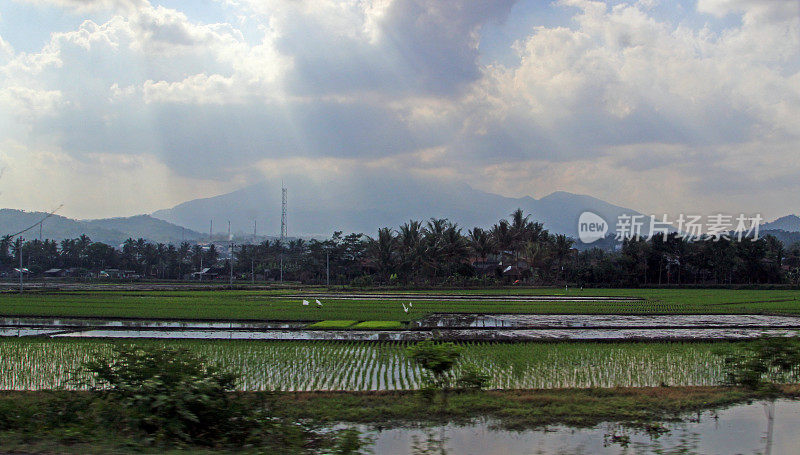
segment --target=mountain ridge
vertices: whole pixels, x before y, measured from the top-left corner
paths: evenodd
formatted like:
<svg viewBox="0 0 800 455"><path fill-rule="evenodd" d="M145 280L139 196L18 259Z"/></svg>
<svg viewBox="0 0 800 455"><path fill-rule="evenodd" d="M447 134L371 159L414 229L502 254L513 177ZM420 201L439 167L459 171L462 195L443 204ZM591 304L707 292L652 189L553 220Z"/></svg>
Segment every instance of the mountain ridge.
<svg viewBox="0 0 800 455"><path fill-rule="evenodd" d="M145 214L126 217L120 217L100 219L80 220L57 215L52 215L42 222L41 235L43 239L61 240L71 238L76 238L84 234L90 237L93 241L106 243L115 246L120 244L128 238L144 238L150 241L162 243L178 243L179 241L200 238L200 233ZM36 224L45 217L48 213L4 208L0 210L0 235L5 235L17 232ZM27 239L39 238L39 229L35 227L21 236Z"/></svg>
<svg viewBox="0 0 800 455"><path fill-rule="evenodd" d="M365 178L359 182L340 185L336 182L318 182L297 180L289 184L288 225L290 235L311 236L328 236L335 231L356 232L372 235L382 226L395 228L412 219L425 221L431 218L447 218L466 230L475 226L486 228L507 217L519 207L534 221L542 222L549 231L577 237L577 219L583 211L593 211L608 221L611 233L615 229L618 216L622 214L641 215L638 211L612 204L591 196L558 191L538 199L528 196L508 197L475 189L466 183L442 184L419 178ZM152 212L153 217L198 230L208 228L210 220L220 227L230 219L233 232L252 232L254 220L261 232L274 233L280 232L280 183L265 181L224 194L187 201L170 208Z"/></svg>

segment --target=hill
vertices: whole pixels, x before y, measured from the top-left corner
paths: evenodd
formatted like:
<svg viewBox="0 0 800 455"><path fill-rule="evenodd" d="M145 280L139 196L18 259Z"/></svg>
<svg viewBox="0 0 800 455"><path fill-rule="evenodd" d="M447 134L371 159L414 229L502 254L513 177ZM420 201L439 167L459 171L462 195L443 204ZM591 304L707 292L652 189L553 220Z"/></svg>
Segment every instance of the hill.
<svg viewBox="0 0 800 455"><path fill-rule="evenodd" d="M549 231L577 237L577 219L583 211L593 211L609 222L611 233L615 228L617 217L622 214L639 214L634 210L614 205L590 196L561 192L556 192L540 199L529 197L513 198L477 190L466 184L445 184L433 180L407 177L382 176L378 177L365 177L358 181L349 180L320 182L313 180L295 179L287 183L288 193L288 230L290 235L307 236L328 236L334 231L359 232L374 236L378 228L385 226L395 228L411 219L427 220L433 217L449 219L465 229L477 226L486 228L509 216L515 209L520 208L534 220L542 222ZM154 217L198 230L207 230L212 219L217 233L226 230L229 219L234 232L252 232L256 220L259 232L276 233L280 231L281 182L263 182L227 194L185 202L172 208L153 212Z"/></svg>
<svg viewBox="0 0 800 455"><path fill-rule="evenodd" d="M153 242L177 243L184 239L201 238L199 233L147 215L140 215L129 217L89 220L77 220L58 215L53 215L43 222L41 227L41 237L45 239L54 239L59 241L68 238L75 238L85 234L95 241L117 246L129 237L136 238L141 237ZM0 209L0 235L12 234L27 228L39 222L47 214L42 212L30 212L12 209ZM37 227L25 233L23 237L27 239L39 238L40 231Z"/></svg>
<svg viewBox="0 0 800 455"><path fill-rule="evenodd" d="M762 224L761 229L764 230L779 230L789 232L800 232L800 218L796 215L787 215L770 222Z"/></svg>

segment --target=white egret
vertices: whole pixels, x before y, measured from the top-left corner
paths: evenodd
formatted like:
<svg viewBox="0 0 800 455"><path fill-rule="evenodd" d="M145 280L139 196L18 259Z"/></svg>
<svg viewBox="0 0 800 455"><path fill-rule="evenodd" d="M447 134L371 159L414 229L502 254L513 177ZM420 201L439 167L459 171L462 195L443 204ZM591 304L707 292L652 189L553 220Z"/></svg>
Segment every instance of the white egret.
<svg viewBox="0 0 800 455"><path fill-rule="evenodd" d="M317 299L315 299L316 305L321 308L324 305Z"/></svg>
<svg viewBox="0 0 800 455"><path fill-rule="evenodd" d="M302 300L302 305L304 306L308 306L309 304L310 303L306 300Z"/></svg>
<svg viewBox="0 0 800 455"><path fill-rule="evenodd" d="M408 313L409 309L409 308L406 307L404 303L401 303L402 306L405 313Z"/></svg>

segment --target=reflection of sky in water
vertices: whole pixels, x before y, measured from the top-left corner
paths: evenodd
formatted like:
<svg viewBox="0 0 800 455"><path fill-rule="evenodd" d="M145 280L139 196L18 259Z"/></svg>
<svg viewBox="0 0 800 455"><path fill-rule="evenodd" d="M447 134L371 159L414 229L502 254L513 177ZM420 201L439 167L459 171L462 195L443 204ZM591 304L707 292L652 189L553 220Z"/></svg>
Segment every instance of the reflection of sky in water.
<svg viewBox="0 0 800 455"><path fill-rule="evenodd" d="M169 321L62 318L0 318L0 336L24 336L53 334L59 330L58 336L104 338L219 339L393 341L416 341L431 338L434 333L442 339L497 341L551 340L667 340L744 339L762 336L796 336L800 327L800 318L788 316L744 315L521 315L434 314L414 324L411 330L302 330L308 323L296 321Z"/></svg>
<svg viewBox="0 0 800 455"><path fill-rule="evenodd" d="M748 454L765 453L767 420L763 402L754 402L737 406L716 412L718 419L714 418L714 412L704 412L698 422L665 423L670 432L654 439L641 432L624 429L608 424L588 429L577 429L566 427L551 427L546 430L530 430L518 432L497 430L491 430L486 423L467 426L445 426L444 431L446 453L453 455L572 454L680 453L705 454ZM372 447L375 454L412 454L415 440L417 447L426 446L426 441L432 442L441 439L443 426L429 429L396 429L364 432L376 438ZM800 446L800 401L779 400L775 407L772 455L798 453ZM609 442L605 436L612 433L630 435L630 442L627 448ZM678 448L688 450L678 453Z"/></svg>
<svg viewBox="0 0 800 455"><path fill-rule="evenodd" d="M460 329L435 331L437 339L449 340L513 341L536 340L618 340L665 340L748 339L763 336L796 336L795 332L784 330L750 329L707 329L687 328L685 329L515 329ZM431 338L433 334L428 331L399 331L315 330L267 330L261 331L235 330L119 330L100 329L76 331L55 335L62 337L107 338L205 339L287 340L336 340L359 341L417 341Z"/></svg>
<svg viewBox="0 0 800 455"><path fill-rule="evenodd" d="M432 314L415 323L417 327L460 328L508 327L513 328L546 328L623 327L763 327L776 328L780 327L795 328L800 327L800 318L792 316L752 315L601 315L577 314Z"/></svg>

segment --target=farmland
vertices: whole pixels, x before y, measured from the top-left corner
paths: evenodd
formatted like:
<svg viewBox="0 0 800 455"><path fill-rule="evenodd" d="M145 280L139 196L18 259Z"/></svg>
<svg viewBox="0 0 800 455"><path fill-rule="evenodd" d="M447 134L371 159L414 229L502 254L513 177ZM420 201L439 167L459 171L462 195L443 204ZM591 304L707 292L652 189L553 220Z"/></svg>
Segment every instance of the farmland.
<svg viewBox="0 0 800 455"><path fill-rule="evenodd" d="M461 344L462 359L454 374L469 364L491 374L490 389L538 389L612 387L699 386L717 385L723 380L722 359L717 353L740 349L744 343L465 343ZM212 341L171 340L167 341L141 340L138 345L185 347L242 375L237 388L243 390L329 391L334 390L358 391L407 390L420 388L421 372L405 355L405 343ZM83 362L98 354L108 354L116 341L98 340L53 340L37 338L0 339L0 390L35 390L71 387L70 376Z"/></svg>
<svg viewBox="0 0 800 455"><path fill-rule="evenodd" d="M303 296L312 295L321 289L267 290L103 290L42 291L23 294L5 293L0 295L0 316L117 317L126 318L174 319L278 320L291 321L353 320L406 321L418 319L432 313L603 314L787 314L800 315L800 292L791 290L672 289L534 289L513 288L467 291L399 292L356 298L347 293L338 293L329 298L322 298L325 305L304 307L300 303ZM555 301L566 297L601 297L634 298L639 300L577 301ZM530 301L502 300L510 296L544 296L544 300ZM415 297L413 310L407 313L402 309L403 298ZM554 296L554 301L548 301L545 296Z"/></svg>

